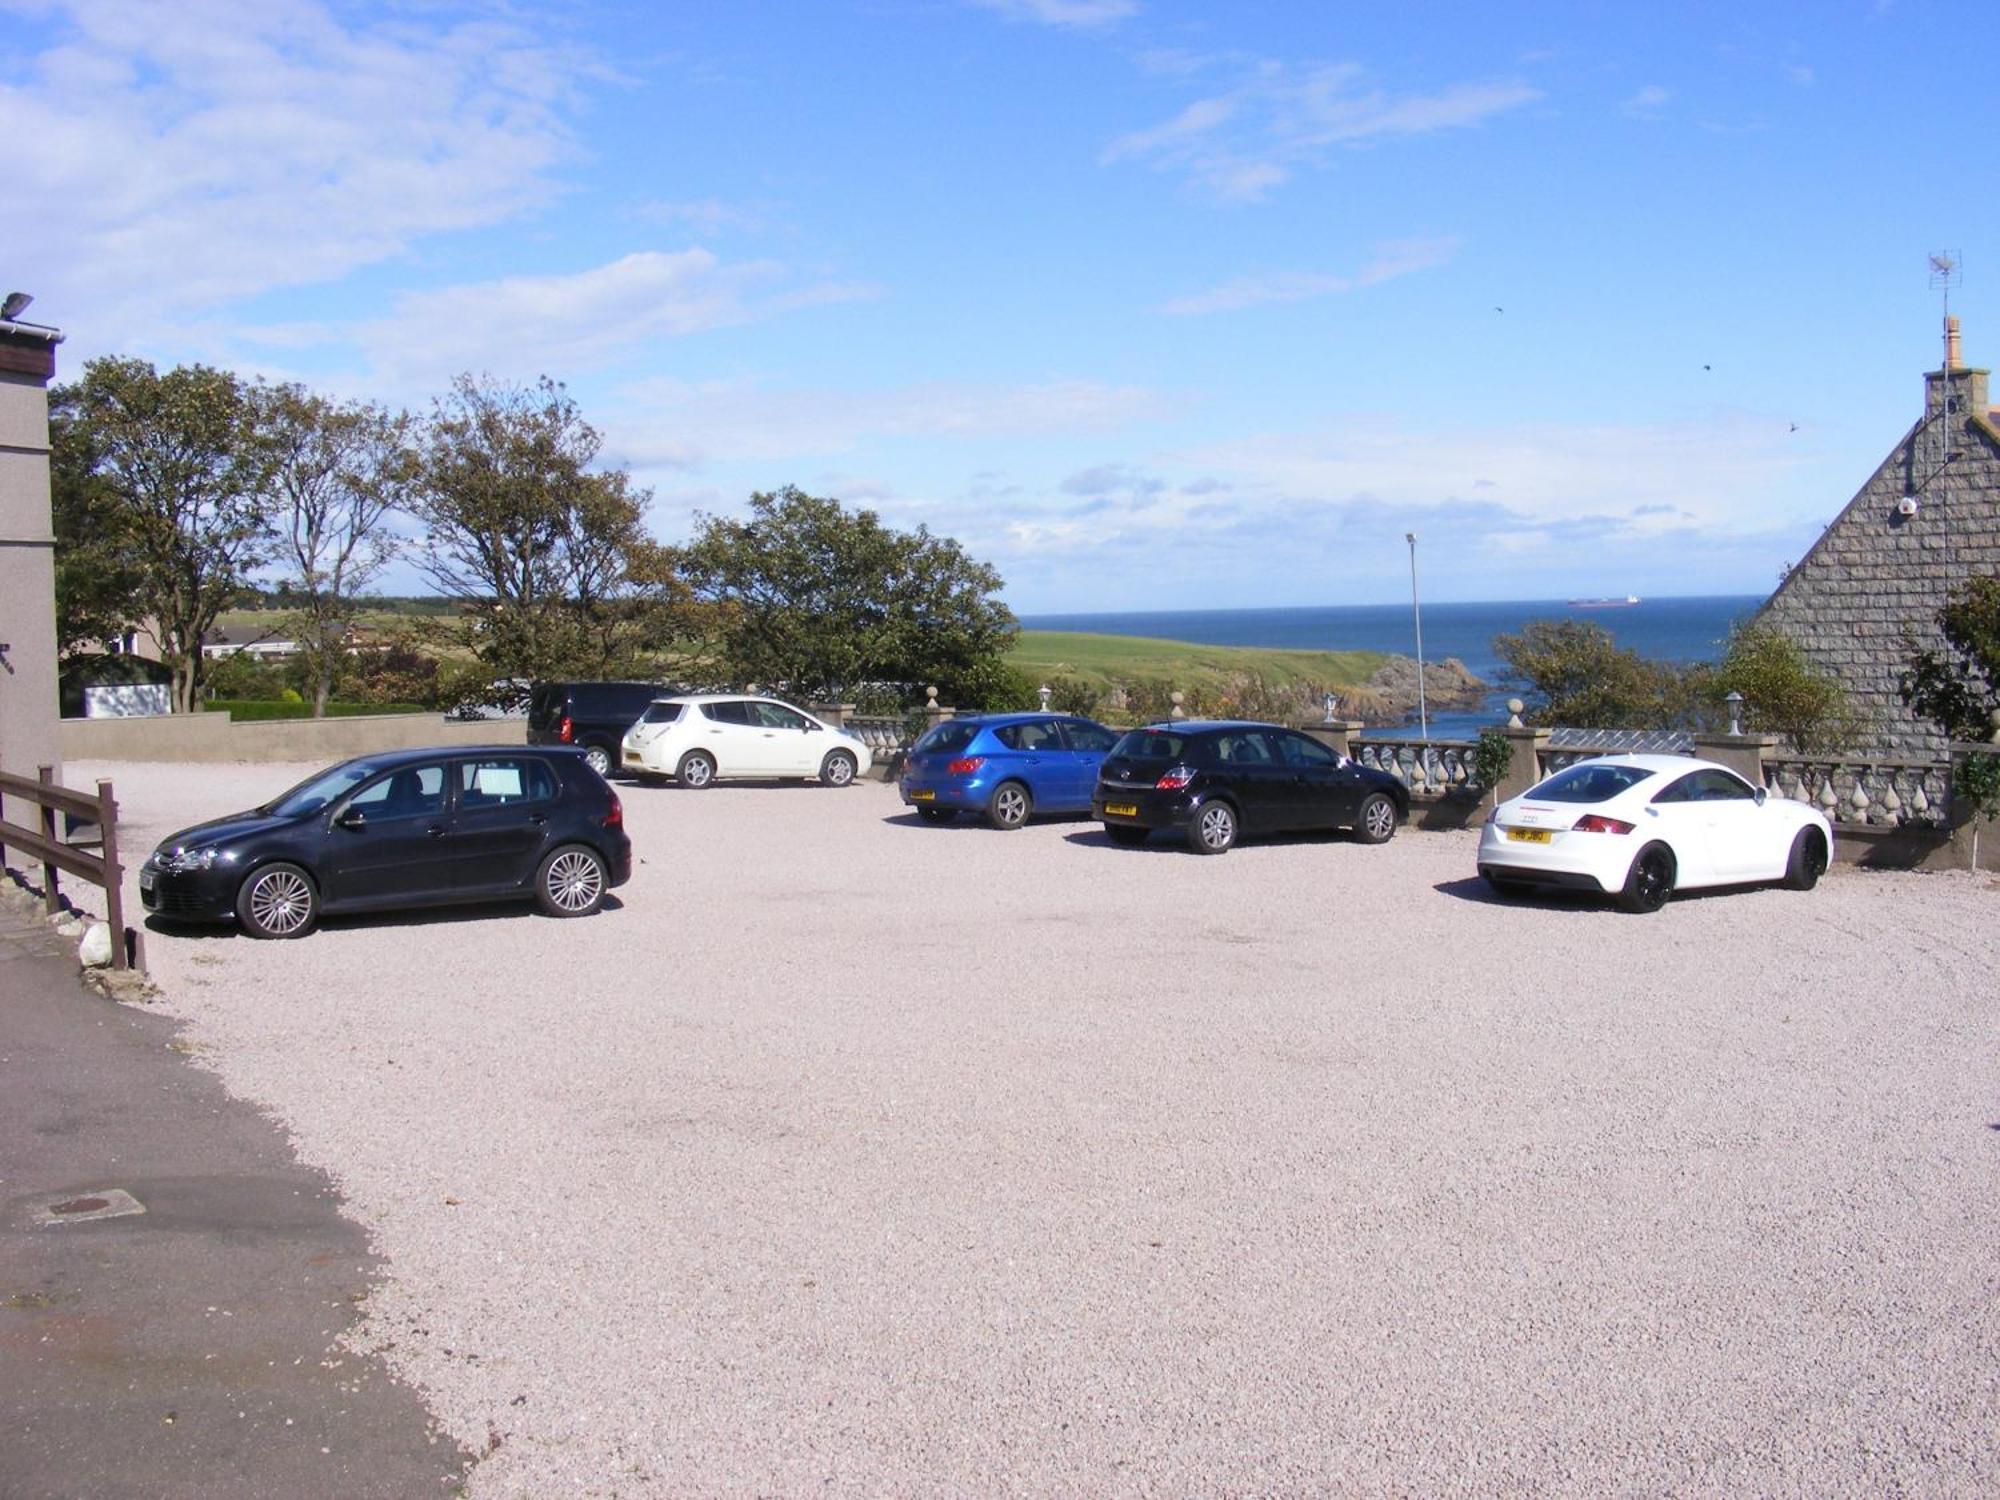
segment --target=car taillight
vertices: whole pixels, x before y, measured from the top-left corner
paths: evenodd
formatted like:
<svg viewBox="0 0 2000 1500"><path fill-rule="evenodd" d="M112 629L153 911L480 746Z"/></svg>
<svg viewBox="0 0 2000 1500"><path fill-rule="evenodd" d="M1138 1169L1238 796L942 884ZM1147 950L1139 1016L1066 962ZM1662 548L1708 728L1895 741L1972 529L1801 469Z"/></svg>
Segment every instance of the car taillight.
<svg viewBox="0 0 2000 1500"><path fill-rule="evenodd" d="M573 719L566 714L561 720L558 729L558 738L561 743L573 743L574 732Z"/></svg>
<svg viewBox="0 0 2000 1500"><path fill-rule="evenodd" d="M955 776L967 776L976 773L984 764L984 757L965 757L951 760L947 767L947 774Z"/></svg>
<svg viewBox="0 0 2000 1500"><path fill-rule="evenodd" d="M1572 831L1584 833L1606 833L1622 835L1630 834L1634 829L1634 824L1594 814L1586 814L1573 825Z"/></svg>
<svg viewBox="0 0 2000 1500"><path fill-rule="evenodd" d="M602 826L609 829L622 829L623 825L622 803L617 794L613 791L609 807L604 817Z"/></svg>
<svg viewBox="0 0 2000 1500"><path fill-rule="evenodd" d="M1176 766L1167 770L1158 780L1155 785L1158 790L1176 790L1184 788L1194 779L1195 773L1191 767L1183 766Z"/></svg>

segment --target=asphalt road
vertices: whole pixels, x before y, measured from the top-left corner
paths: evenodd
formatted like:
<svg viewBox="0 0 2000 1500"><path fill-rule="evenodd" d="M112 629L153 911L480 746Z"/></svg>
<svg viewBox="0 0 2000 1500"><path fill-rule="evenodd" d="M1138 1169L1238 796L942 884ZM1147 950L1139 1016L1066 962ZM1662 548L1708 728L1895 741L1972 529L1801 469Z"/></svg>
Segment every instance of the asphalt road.
<svg viewBox="0 0 2000 1500"><path fill-rule="evenodd" d="M381 1266L321 1173L300 1166L275 1125L190 1061L175 1023L161 1014L104 999L80 984L69 942L55 939L9 881L0 894L0 1497L138 1497L395 1497L446 1494L464 1472L465 1454L434 1429L422 1402L375 1358L334 1347L361 1315Z"/></svg>

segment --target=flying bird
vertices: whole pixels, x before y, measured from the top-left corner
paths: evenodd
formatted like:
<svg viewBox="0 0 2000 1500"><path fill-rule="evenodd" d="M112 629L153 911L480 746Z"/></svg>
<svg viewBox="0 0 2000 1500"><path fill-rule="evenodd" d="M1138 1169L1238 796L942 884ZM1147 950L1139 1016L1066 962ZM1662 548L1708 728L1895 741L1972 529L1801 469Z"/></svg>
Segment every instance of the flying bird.
<svg viewBox="0 0 2000 1500"><path fill-rule="evenodd" d="M1708 364L1704 364L1702 367L1704 371L1712 371L1712 366Z"/></svg>

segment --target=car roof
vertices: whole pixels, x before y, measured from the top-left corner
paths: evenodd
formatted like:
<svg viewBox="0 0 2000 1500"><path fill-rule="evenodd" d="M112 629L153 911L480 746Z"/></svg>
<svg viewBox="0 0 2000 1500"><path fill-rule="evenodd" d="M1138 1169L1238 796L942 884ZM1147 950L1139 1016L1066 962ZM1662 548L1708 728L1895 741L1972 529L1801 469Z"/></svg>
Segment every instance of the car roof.
<svg viewBox="0 0 2000 1500"><path fill-rule="evenodd" d="M1083 715L1053 710L1023 710L975 714L960 714L947 721L985 726L1002 726L1014 723L1061 721L1093 722Z"/></svg>
<svg viewBox="0 0 2000 1500"><path fill-rule="evenodd" d="M355 756L336 764L366 763L387 769L444 758L461 758L485 755L582 755L581 749L567 746L533 746L495 743L440 745L381 751Z"/></svg>
<svg viewBox="0 0 2000 1500"><path fill-rule="evenodd" d="M1265 730L1280 729L1285 727L1271 722L1240 719L1184 719L1152 722L1138 727L1150 731L1170 731L1182 733L1205 733L1227 730Z"/></svg>
<svg viewBox="0 0 2000 1500"><path fill-rule="evenodd" d="M1627 766L1655 772L1679 772L1706 767L1729 770L1718 763L1680 754L1660 753L1634 753L1591 757L1573 763L1574 765Z"/></svg>
<svg viewBox="0 0 2000 1500"><path fill-rule="evenodd" d="M682 704L697 704L711 702L738 701L763 701L784 703L788 701L771 694L710 692L700 693L663 694L656 696L654 702L668 702Z"/></svg>

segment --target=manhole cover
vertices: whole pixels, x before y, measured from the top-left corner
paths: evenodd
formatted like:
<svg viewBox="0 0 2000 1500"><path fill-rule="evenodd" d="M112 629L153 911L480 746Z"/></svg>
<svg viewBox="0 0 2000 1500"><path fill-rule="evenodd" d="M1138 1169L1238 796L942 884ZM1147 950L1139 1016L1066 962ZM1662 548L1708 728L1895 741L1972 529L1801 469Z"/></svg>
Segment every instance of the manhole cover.
<svg viewBox="0 0 2000 1500"><path fill-rule="evenodd" d="M146 1213L144 1205L124 1189L106 1188L66 1196L47 1203L34 1205L30 1210L30 1221L40 1225L49 1225L85 1222Z"/></svg>

